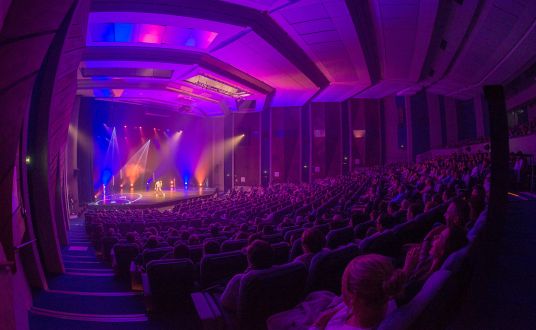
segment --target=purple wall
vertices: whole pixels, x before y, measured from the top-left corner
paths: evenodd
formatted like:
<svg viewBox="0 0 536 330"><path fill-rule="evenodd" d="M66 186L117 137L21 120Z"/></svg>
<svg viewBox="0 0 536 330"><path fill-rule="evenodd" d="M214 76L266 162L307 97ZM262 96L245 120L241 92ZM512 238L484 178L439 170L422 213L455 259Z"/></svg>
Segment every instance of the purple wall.
<svg viewBox="0 0 536 330"><path fill-rule="evenodd" d="M312 143L311 147L312 152L311 157L312 161L311 168L311 175L312 179L338 175L341 173L342 166L341 159L341 127L340 123L341 117L341 103L311 103L311 125Z"/></svg>
<svg viewBox="0 0 536 330"><path fill-rule="evenodd" d="M260 185L260 120L261 112L253 113L233 113L233 136L237 136L241 134L245 134L245 136L235 148L234 151L234 186L255 186Z"/></svg>
<svg viewBox="0 0 536 330"><path fill-rule="evenodd" d="M300 182L300 115L301 107L277 107L271 109L272 113L272 145L271 149L272 175L272 183L289 182Z"/></svg>

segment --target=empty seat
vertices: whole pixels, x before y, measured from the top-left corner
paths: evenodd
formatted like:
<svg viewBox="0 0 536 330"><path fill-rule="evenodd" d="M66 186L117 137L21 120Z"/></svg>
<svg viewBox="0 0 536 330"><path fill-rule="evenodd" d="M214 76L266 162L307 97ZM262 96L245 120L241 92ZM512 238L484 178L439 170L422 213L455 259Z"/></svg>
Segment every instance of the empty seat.
<svg viewBox="0 0 536 330"><path fill-rule="evenodd" d="M222 283L229 279L234 275L242 272L246 269L248 264L246 255L239 251L230 251L232 252L227 252L209 255L204 256L201 260L200 265L200 278L201 286L206 287L216 284Z"/></svg>
<svg viewBox="0 0 536 330"><path fill-rule="evenodd" d="M242 239L238 240L227 240L222 243L221 247L221 251L224 252L239 250L248 245L248 240L246 239Z"/></svg>
<svg viewBox="0 0 536 330"><path fill-rule="evenodd" d="M326 239L326 243L327 247L333 249L339 246L344 245L350 243L354 240L354 230L350 227L345 227L338 229L332 230L327 234Z"/></svg>
<svg viewBox="0 0 536 330"><path fill-rule="evenodd" d="M139 248L137 244L117 244L113 247L115 270L118 275L128 275L130 271L130 263L136 258L139 253Z"/></svg>
<svg viewBox="0 0 536 330"><path fill-rule="evenodd" d="M340 247L334 250L323 250L313 257L309 270L306 287L307 292L322 290L329 290L339 295L341 288L341 279L345 268L351 260L360 254L359 247L355 244L352 243L345 246Z"/></svg>
<svg viewBox="0 0 536 330"><path fill-rule="evenodd" d="M273 256L273 263L277 265L287 263L289 260L289 255L290 245L286 242L280 242L271 245L273 250L274 255Z"/></svg>
<svg viewBox="0 0 536 330"><path fill-rule="evenodd" d="M168 253L173 252L173 249L170 247L165 247L161 248L149 249L144 249L144 250L142 254L143 265L147 265L150 261L159 259L161 258Z"/></svg>
<svg viewBox="0 0 536 330"><path fill-rule="evenodd" d="M304 264L296 262L270 268L271 269L249 272L242 278L240 286L238 304L237 318L240 329L265 329L267 317L274 314L294 307L304 296L304 285L307 274L307 271Z"/></svg>
<svg viewBox="0 0 536 330"><path fill-rule="evenodd" d="M188 259L169 259L167 260L153 260L147 264L147 275L150 287L150 295L157 297L187 297L192 292L194 284L193 267L193 263Z"/></svg>

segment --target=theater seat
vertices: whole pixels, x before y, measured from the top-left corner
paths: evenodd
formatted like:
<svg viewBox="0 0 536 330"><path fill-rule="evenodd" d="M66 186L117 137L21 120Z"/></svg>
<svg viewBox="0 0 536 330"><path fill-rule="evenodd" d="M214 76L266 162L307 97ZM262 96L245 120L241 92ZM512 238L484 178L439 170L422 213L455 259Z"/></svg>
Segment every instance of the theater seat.
<svg viewBox="0 0 536 330"><path fill-rule="evenodd" d="M244 330L257 329L266 329L266 319L273 314L286 310L295 306L304 297L304 285L307 272L304 264L298 262L275 266L266 270L251 271L242 278L239 293L237 314L224 310L221 306L218 299L205 292L192 293L192 299L204 329L240 329Z"/></svg>
<svg viewBox="0 0 536 330"><path fill-rule="evenodd" d="M166 260L153 260L147 264L147 270L148 288L144 287L146 296L151 296L152 303L157 306L161 303L176 302L185 302L188 298L194 287L194 274L192 261L188 259L170 259Z"/></svg>
<svg viewBox="0 0 536 330"><path fill-rule="evenodd" d="M269 243L277 243L282 241L283 240L283 236L279 233L275 233L277 234L263 235L261 239L264 240Z"/></svg>
<svg viewBox="0 0 536 330"><path fill-rule="evenodd" d="M189 252L190 258L194 263L196 263L200 261L203 255L203 246L201 245L194 245L187 247L189 248Z"/></svg>
<svg viewBox="0 0 536 330"><path fill-rule="evenodd" d="M247 257L240 251L234 251L230 252L227 252L209 255L204 256L201 260L200 267L200 278L201 286L205 288L217 284L223 283L236 274L241 273L247 268Z"/></svg>
<svg viewBox="0 0 536 330"><path fill-rule="evenodd" d="M221 246L221 250L222 252L226 252L240 250L248 244L248 240L246 239L241 239L239 240L227 240L223 242Z"/></svg>
<svg viewBox="0 0 536 330"><path fill-rule="evenodd" d="M446 289L448 281L452 278L452 272L441 270L432 274L425 283L423 287L417 295L407 304L399 308L386 317L377 329L382 330L395 330L418 329L439 329L437 322L441 321L436 316L441 313L446 314L444 310L434 310L433 303L438 299L442 299L441 294ZM425 322L422 318L426 318Z"/></svg>
<svg viewBox="0 0 536 330"><path fill-rule="evenodd" d="M115 270L117 274L121 276L128 275L130 272L130 263L136 258L139 253L139 248L137 244L116 244L113 248L114 256L114 260Z"/></svg>
<svg viewBox="0 0 536 330"><path fill-rule="evenodd" d="M287 231L284 235L284 239L285 241L290 243L290 241L293 236L300 237L302 236L300 235L304 232L305 228L298 228L300 229L295 229Z"/></svg>
<svg viewBox="0 0 536 330"><path fill-rule="evenodd" d="M241 329L264 329L266 320L272 314L286 310L296 305L304 297L304 285L307 274L307 270L303 264L296 262L272 267L271 269L247 273L241 281L237 315L238 323Z"/></svg>
<svg viewBox="0 0 536 330"><path fill-rule="evenodd" d="M326 239L326 244L328 248L333 249L337 248L339 246L344 245L350 243L354 240L354 230L350 227L346 227L332 230L327 234Z"/></svg>
<svg viewBox="0 0 536 330"><path fill-rule="evenodd" d="M401 246L397 240L397 238L391 230L388 230L381 233L377 233L361 241L359 245L362 254L366 254L375 253L387 256L398 257L402 253Z"/></svg>
<svg viewBox="0 0 536 330"><path fill-rule="evenodd" d="M345 268L351 260L360 254L359 248L356 244L350 243L350 244L340 247L334 250L324 250L312 258L306 285L306 291L309 292L321 290L328 290L338 294L340 293L341 279Z"/></svg>
<svg viewBox="0 0 536 330"><path fill-rule="evenodd" d="M290 245L286 242L280 242L271 245L274 253L273 264L278 265L286 263L289 261L289 255Z"/></svg>
<svg viewBox="0 0 536 330"><path fill-rule="evenodd" d="M143 265L146 266L151 261L156 260L161 258L168 253L173 252L173 249L170 247L165 247L161 248L149 249L144 249L144 250L142 254Z"/></svg>
<svg viewBox="0 0 536 330"><path fill-rule="evenodd" d="M114 237L103 237L101 247L102 245L102 253L104 260L110 260L111 256L111 249L112 249L114 245L118 243L118 239Z"/></svg>
<svg viewBox="0 0 536 330"><path fill-rule="evenodd" d="M457 251L456 251L449 256L447 258L443 263L441 267L441 270L445 270L455 272L460 270L465 260L468 258L470 246L467 246Z"/></svg>
<svg viewBox="0 0 536 330"><path fill-rule="evenodd" d="M289 257L290 261L294 260L297 257L303 254L303 250L301 237L294 241L291 248Z"/></svg>

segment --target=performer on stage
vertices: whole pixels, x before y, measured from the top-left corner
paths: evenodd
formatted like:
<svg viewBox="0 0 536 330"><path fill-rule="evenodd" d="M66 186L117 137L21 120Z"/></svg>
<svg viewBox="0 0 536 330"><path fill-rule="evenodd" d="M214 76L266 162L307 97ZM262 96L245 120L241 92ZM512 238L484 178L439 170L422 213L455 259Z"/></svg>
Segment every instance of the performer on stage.
<svg viewBox="0 0 536 330"><path fill-rule="evenodd" d="M162 186L163 184L162 180L159 180L155 182L155 189L156 197L157 197L161 196L165 198L165 194L162 190Z"/></svg>

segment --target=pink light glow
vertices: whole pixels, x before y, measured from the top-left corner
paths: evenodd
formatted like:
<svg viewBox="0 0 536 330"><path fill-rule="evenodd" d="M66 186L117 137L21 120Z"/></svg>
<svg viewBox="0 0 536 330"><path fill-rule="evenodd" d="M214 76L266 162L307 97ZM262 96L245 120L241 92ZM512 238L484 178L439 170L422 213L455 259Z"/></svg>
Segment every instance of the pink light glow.
<svg viewBox="0 0 536 330"><path fill-rule="evenodd" d="M139 24L138 29L137 42L157 44L162 43L163 37L165 31L165 27L160 25L148 24Z"/></svg>

